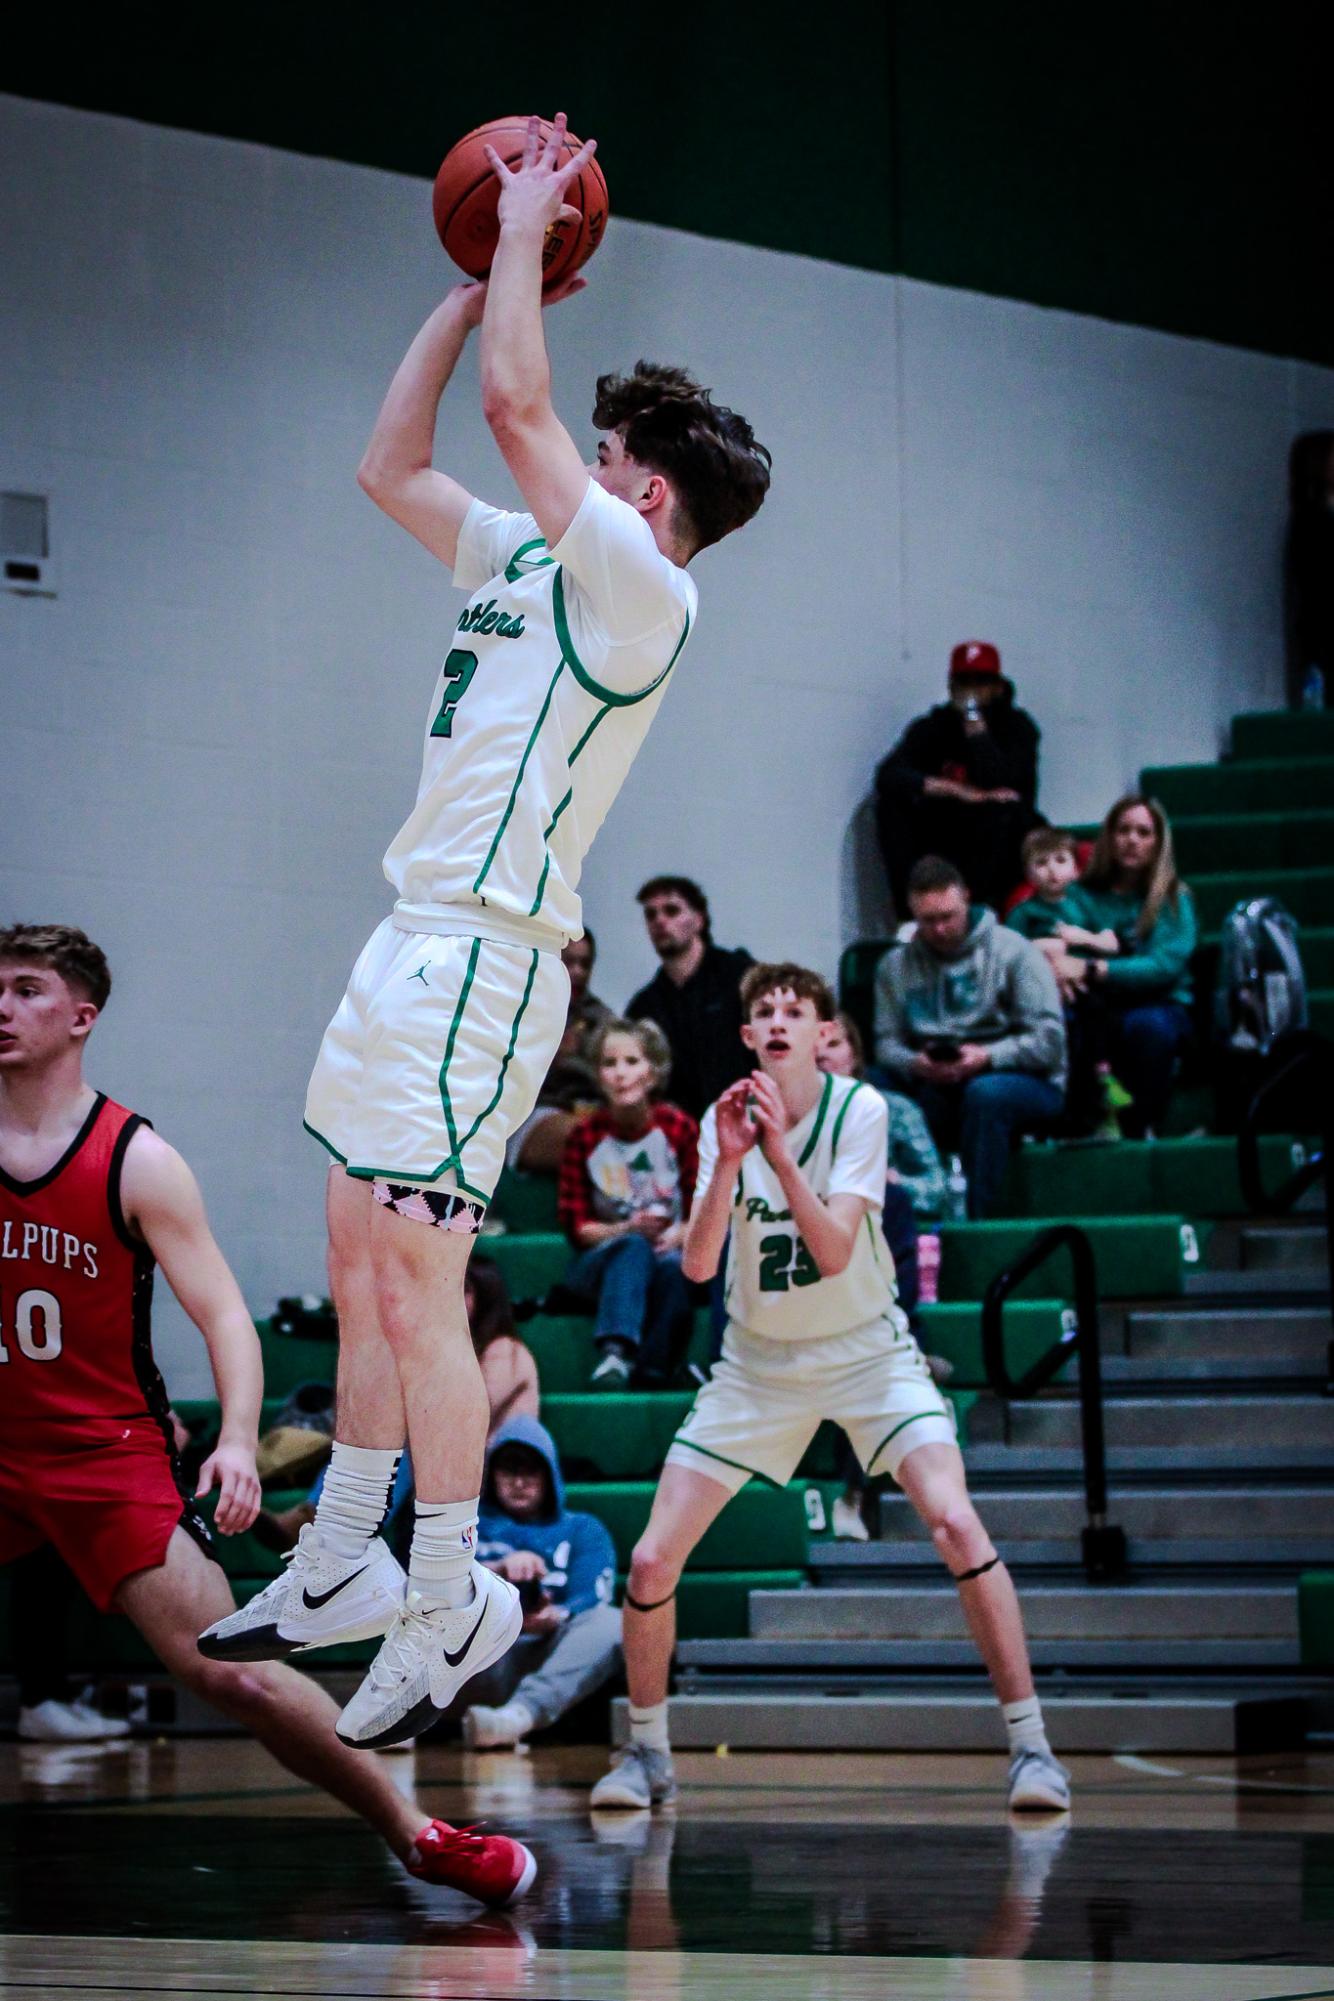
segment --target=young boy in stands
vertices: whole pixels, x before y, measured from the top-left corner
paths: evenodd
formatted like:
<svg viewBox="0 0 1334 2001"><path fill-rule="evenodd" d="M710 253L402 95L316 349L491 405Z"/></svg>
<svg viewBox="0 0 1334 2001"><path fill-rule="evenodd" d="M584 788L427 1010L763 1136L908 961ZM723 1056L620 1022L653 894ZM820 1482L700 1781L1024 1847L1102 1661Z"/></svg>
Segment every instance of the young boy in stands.
<svg viewBox="0 0 1334 2001"><path fill-rule="evenodd" d="M676 1106L655 1099L670 1069L671 1051L656 1022L617 1019L604 1023L593 1046L597 1076L606 1104L585 1116L565 1140L558 1191L558 1217L576 1252L565 1283L596 1308L595 1341L600 1355L589 1386L598 1391L665 1386L690 1339L690 1295L681 1269L681 1248L697 1170L698 1129L694 1120Z"/></svg>
<svg viewBox="0 0 1334 2001"><path fill-rule="evenodd" d="M689 1554L728 1501L753 1474L780 1486L790 1479L823 1418L845 1429L867 1473L889 1472L908 1495L959 1586L964 1613L997 1690L1010 1740L1010 1806L1060 1811L1069 1806L1068 1776L1047 1745L1014 1588L970 1502L951 1415L896 1303L893 1268L880 1227L887 1159L887 1114L878 1093L856 1080L820 1073L816 1054L835 1012L832 994L817 973L787 962L754 967L742 981L743 1037L760 1067L725 1092L704 1117L697 1188L685 1242L684 1270L696 1282L713 1277L730 1230L724 1352L667 1455L647 1528L634 1551L624 1604L624 1641L630 1697L631 1738L592 1793L594 1807L646 1807L672 1799L675 1789L667 1730L667 1689L675 1634L674 1593Z"/></svg>
<svg viewBox="0 0 1334 2001"><path fill-rule="evenodd" d="M1080 866L1075 836L1060 829L1045 827L1032 830L1023 843L1023 863L1032 894L1007 914L1006 925L1039 947L1054 969L1064 1006L1069 1054L1066 1115L1074 1132L1092 1131L1095 1137L1119 1139L1116 1110L1130 1103L1130 1096L1112 1076L1106 1053L1105 1012L1095 991L1073 987L1062 975L1061 964L1071 956L1108 958L1118 955L1121 946L1113 929L1091 932L1082 921L1086 913L1077 889Z"/></svg>
<svg viewBox="0 0 1334 2001"><path fill-rule="evenodd" d="M463 1721L464 1741L474 1749L516 1745L536 1728L548 1726L609 1679L620 1662L621 1615L611 1604L615 1559L613 1542L604 1524L589 1513L567 1511L558 1454L549 1432L532 1416L518 1416L503 1424L492 1439L484 1478L478 1532L478 1561L506 1577L520 1592L525 1614L521 1637L504 1659L473 1680Z"/></svg>

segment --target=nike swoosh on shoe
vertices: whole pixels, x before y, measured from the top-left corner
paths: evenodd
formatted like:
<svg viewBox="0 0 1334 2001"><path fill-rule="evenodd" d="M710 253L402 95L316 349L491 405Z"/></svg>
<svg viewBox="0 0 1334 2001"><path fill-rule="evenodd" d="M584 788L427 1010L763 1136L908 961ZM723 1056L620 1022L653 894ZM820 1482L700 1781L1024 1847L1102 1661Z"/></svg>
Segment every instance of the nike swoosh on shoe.
<svg viewBox="0 0 1334 2001"><path fill-rule="evenodd" d="M365 1574L370 1566L366 1565L362 1570L352 1573L326 1591L312 1595L308 1587L303 1589L302 1600L306 1609L315 1610L321 1608L357 1578Z"/></svg>
<svg viewBox="0 0 1334 2001"><path fill-rule="evenodd" d="M451 1653L448 1649L444 1649L444 1659L451 1668L456 1667L465 1659L486 1617L486 1605L484 1605L474 1626L461 1648L455 1653Z"/></svg>

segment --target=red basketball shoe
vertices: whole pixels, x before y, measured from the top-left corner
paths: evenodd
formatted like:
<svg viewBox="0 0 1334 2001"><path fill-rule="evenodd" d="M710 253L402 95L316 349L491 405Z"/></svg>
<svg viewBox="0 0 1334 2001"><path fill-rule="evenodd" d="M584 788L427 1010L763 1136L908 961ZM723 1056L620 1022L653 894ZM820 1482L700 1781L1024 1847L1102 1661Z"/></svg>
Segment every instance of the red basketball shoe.
<svg viewBox="0 0 1334 2001"><path fill-rule="evenodd" d="M416 1837L417 1860L405 1862L410 1874L427 1882L457 1889L492 1907L510 1906L527 1893L537 1875L537 1860L522 1843L501 1835L484 1835L472 1829L458 1829L439 1819L432 1820Z"/></svg>

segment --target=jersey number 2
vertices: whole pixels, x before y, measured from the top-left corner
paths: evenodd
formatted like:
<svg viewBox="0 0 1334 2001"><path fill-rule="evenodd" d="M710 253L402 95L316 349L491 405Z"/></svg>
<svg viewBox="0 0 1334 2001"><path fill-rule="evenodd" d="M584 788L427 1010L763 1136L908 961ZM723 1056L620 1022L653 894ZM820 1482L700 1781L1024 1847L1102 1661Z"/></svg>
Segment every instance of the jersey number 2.
<svg viewBox="0 0 1334 2001"><path fill-rule="evenodd" d="M448 654L442 669L445 688L441 706L430 731L431 737L451 737L454 714L472 680L478 664L477 656L469 650L454 649Z"/></svg>
<svg viewBox="0 0 1334 2001"><path fill-rule="evenodd" d="M759 1282L761 1292L785 1292L791 1284L801 1287L818 1282L820 1273L804 1240L779 1233L762 1239L759 1246L761 1256Z"/></svg>
<svg viewBox="0 0 1334 2001"><path fill-rule="evenodd" d="M24 1357L35 1362L51 1361L59 1356L62 1346L61 1316L59 1302L52 1293L43 1289L29 1289L18 1296L15 1311L15 1333L19 1350ZM0 1365L11 1359L3 1341L3 1323L0 1319ZM40 1315L39 1331L34 1330L35 1315Z"/></svg>

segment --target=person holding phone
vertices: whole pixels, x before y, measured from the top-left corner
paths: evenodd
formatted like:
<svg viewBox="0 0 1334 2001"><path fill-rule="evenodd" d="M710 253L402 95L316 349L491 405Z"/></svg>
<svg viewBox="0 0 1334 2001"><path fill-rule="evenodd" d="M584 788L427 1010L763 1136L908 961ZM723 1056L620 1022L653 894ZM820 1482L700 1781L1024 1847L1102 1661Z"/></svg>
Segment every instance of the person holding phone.
<svg viewBox="0 0 1334 2001"><path fill-rule="evenodd" d="M969 1218L984 1219L995 1206L1012 1146L1022 1133L1046 1130L1063 1109L1067 1061L1066 1038L1059 991L1050 965L1035 945L999 925L991 909L971 907L963 877L951 862L929 855L913 866L906 892L917 935L882 961L876 983L876 1059L891 1082L919 1100L941 1152L959 1154L967 1178Z"/></svg>

